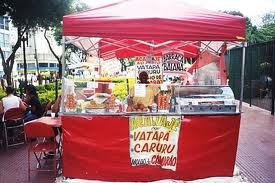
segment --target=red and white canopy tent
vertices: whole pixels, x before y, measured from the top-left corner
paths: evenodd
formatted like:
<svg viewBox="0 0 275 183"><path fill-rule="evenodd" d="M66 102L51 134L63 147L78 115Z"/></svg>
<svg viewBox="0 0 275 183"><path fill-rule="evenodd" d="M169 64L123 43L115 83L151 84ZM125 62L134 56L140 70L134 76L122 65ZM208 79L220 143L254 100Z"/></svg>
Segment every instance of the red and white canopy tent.
<svg viewBox="0 0 275 183"><path fill-rule="evenodd" d="M192 6L180 0L161 1L157 0L123 0L115 3L66 16L63 17L63 27L64 45L67 43L72 43L85 50L102 58L107 57L127 57L145 55L159 55L169 49L182 51L190 57L196 57L200 51L208 48L209 44L202 43L201 41L210 41L241 42L245 40L245 18L212 11ZM243 60L242 77L244 74L245 46L243 46ZM241 102L243 96L241 90ZM63 74L64 72L64 63L63 65ZM200 47L204 44L204 48ZM65 45L63 49L65 52Z"/></svg>

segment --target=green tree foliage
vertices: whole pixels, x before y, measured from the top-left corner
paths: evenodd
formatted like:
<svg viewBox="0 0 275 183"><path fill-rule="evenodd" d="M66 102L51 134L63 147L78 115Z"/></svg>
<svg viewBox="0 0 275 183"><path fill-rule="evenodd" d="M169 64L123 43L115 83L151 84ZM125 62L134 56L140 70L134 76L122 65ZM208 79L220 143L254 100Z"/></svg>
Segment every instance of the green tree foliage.
<svg viewBox="0 0 275 183"><path fill-rule="evenodd" d="M225 13L237 16L245 17L246 21L246 38L247 42L254 43L259 41L258 34L259 34L258 31L257 26L253 25L250 18L245 16L239 11L224 11L224 13Z"/></svg>
<svg viewBox="0 0 275 183"><path fill-rule="evenodd" d="M227 13L233 15L241 16L246 18L246 39L248 43L259 43L274 40L275 38L275 12L270 12L265 14L262 18L262 25L258 27L252 24L251 19L247 17L244 16L241 12L237 11L224 11L224 13Z"/></svg>
<svg viewBox="0 0 275 183"><path fill-rule="evenodd" d="M263 42L270 41L275 39L275 12L269 12L271 13L266 13L262 18L262 24L259 30L259 31L261 35L262 40L260 41Z"/></svg>
<svg viewBox="0 0 275 183"><path fill-rule="evenodd" d="M20 46L24 34L39 27L44 28L48 28L60 23L62 16L69 13L72 5L73 0L43 0L39 1L29 0L3 0L5 1L0 3L0 16L5 15L10 16L13 24L17 29L18 33L18 37L16 43L12 48L12 52L10 56L6 59L4 58L2 49L0 47L0 53L3 67L4 71L7 76L7 80L8 84L11 84L11 74L14 62L16 52Z"/></svg>

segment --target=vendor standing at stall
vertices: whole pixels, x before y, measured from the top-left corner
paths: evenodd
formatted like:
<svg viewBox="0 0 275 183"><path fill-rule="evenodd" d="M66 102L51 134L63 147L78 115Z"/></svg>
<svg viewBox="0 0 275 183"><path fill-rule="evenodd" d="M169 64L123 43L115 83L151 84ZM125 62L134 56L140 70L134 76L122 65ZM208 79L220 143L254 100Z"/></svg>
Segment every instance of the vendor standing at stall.
<svg viewBox="0 0 275 183"><path fill-rule="evenodd" d="M139 97L135 96L135 93L134 88L131 88L130 90L130 94L128 100L128 105L127 112L137 111L138 112L147 112L148 109L152 110L151 109L151 107L153 103L156 103L156 96L158 95L159 91L159 89L157 85L149 85L149 83L148 78L149 80L148 73L145 71L143 71L139 73L139 78L140 84L147 84L146 87L145 96L143 97Z"/></svg>

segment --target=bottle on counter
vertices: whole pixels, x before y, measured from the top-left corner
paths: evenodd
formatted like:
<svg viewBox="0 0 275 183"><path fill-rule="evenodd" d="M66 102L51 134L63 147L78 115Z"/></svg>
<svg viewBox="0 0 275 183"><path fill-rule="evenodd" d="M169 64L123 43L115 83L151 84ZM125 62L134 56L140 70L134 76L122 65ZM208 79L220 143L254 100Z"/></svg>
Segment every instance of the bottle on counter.
<svg viewBox="0 0 275 183"><path fill-rule="evenodd" d="M173 112L172 113L176 112L176 106L177 102L176 104L175 90L173 86L171 90L170 105L169 112Z"/></svg>

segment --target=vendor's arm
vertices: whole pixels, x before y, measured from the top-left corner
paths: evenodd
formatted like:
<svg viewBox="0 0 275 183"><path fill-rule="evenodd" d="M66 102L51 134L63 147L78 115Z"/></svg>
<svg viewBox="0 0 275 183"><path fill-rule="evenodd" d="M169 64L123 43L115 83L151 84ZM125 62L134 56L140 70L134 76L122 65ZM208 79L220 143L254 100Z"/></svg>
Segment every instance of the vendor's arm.
<svg viewBox="0 0 275 183"><path fill-rule="evenodd" d="M133 105L134 89L135 88L131 88L129 94L128 98L127 99L127 104L129 105Z"/></svg>
<svg viewBox="0 0 275 183"><path fill-rule="evenodd" d="M159 86L154 86L153 89L154 98L154 102L157 103L158 93L159 95L160 90Z"/></svg>
<svg viewBox="0 0 275 183"><path fill-rule="evenodd" d="M61 96L59 96L55 102L52 107L52 112L54 113L58 113L59 111L59 109L61 101Z"/></svg>

